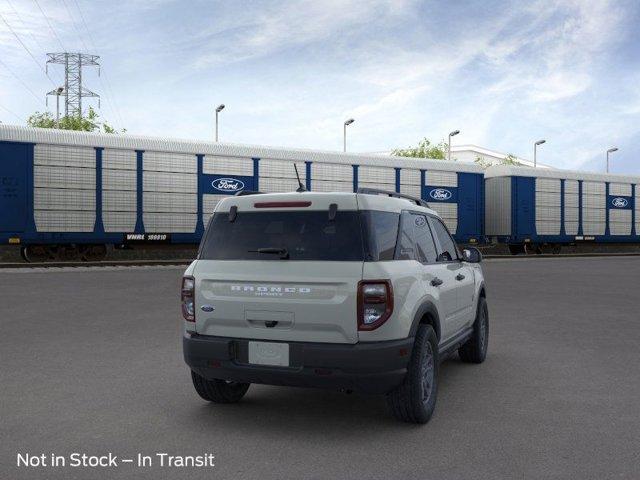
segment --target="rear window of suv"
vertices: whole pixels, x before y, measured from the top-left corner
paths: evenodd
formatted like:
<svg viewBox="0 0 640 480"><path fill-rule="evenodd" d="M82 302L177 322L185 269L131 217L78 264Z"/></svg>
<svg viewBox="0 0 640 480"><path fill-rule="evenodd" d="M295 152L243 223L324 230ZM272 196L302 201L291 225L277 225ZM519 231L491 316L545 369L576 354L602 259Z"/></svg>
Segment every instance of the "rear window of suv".
<svg viewBox="0 0 640 480"><path fill-rule="evenodd" d="M202 240L199 258L205 260L298 260L321 261L380 261L393 259L398 229L399 214L395 213L375 211L338 211L334 220L329 220L328 211L304 211L238 212L234 221L230 223L228 213L215 213Z"/></svg>

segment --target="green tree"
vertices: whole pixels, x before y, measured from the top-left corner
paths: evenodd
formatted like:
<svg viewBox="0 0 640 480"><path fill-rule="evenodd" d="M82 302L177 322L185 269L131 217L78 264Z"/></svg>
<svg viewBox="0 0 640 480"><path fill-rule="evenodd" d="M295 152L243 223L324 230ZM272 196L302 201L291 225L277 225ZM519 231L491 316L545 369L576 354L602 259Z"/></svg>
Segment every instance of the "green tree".
<svg viewBox="0 0 640 480"><path fill-rule="evenodd" d="M398 156L418 158L425 158L445 160L447 159L448 145L443 141L437 144L433 145L429 139L425 138L419 142L417 147L409 147L406 149L395 149L392 151L392 155Z"/></svg>
<svg viewBox="0 0 640 480"><path fill-rule="evenodd" d="M29 126L41 128L56 128L66 130L74 130L91 132L118 133L116 129L108 124L106 121L100 121L98 113L90 106L87 115L82 117L72 116L67 116L61 117L58 123L51 112L36 112L28 118L27 123ZM122 129L120 133L125 133L127 129Z"/></svg>
<svg viewBox="0 0 640 480"><path fill-rule="evenodd" d="M475 163L483 168L487 168L494 165L504 165L519 166L524 165L518 161L516 156L510 153L503 158L494 163L493 161L484 158L480 156L476 156Z"/></svg>

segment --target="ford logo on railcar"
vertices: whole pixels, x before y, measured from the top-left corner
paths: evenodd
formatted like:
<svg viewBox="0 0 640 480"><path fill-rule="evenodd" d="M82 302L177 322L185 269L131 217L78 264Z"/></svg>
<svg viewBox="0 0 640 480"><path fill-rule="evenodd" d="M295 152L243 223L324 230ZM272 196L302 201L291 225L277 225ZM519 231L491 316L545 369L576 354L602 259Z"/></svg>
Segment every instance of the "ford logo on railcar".
<svg viewBox="0 0 640 480"><path fill-rule="evenodd" d="M218 190L228 192L234 192L241 191L245 186L244 182L240 180L232 178L220 178L215 180L211 182L212 187Z"/></svg>
<svg viewBox="0 0 640 480"><path fill-rule="evenodd" d="M429 194L432 199L442 201L450 199L452 196L452 192L448 190L440 188L436 188L436 189L431 190Z"/></svg>
<svg viewBox="0 0 640 480"><path fill-rule="evenodd" d="M627 207L628 203L628 200L624 198L620 197L617 197L612 199L612 205L617 208L622 208Z"/></svg>

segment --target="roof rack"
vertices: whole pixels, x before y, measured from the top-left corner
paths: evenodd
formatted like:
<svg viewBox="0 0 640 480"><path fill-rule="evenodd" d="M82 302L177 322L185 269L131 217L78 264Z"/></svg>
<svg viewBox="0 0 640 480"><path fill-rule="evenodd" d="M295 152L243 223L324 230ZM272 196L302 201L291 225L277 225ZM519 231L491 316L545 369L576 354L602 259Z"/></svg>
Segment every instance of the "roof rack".
<svg viewBox="0 0 640 480"><path fill-rule="evenodd" d="M266 192L247 190L242 190L235 193L234 196L243 196L252 195L263 194Z"/></svg>
<svg viewBox="0 0 640 480"><path fill-rule="evenodd" d="M361 194L380 195L385 195L391 197L405 199L415 203L420 206L428 208L428 203L422 199L401 193L372 188L358 188L357 193Z"/></svg>

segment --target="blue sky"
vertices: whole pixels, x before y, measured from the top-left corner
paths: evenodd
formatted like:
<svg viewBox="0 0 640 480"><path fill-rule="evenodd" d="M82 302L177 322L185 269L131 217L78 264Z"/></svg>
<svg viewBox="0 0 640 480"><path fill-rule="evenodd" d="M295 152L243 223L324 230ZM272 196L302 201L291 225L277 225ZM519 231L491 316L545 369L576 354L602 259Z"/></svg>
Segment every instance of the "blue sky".
<svg viewBox="0 0 640 480"><path fill-rule="evenodd" d="M342 146L342 122L352 116L357 121L349 127L349 151L371 152L412 145L425 136L438 142L454 129L462 130L455 143L476 144L530 159L533 141L543 137L548 142L539 149L539 161L559 167L603 171L606 148L615 145L621 149L612 156L612 173L640 173L640 1L610 1L446 2L317 0L241 2L141 0L127 1L47 0L0 0L0 14L37 60L32 59L4 22L0 19L0 121L17 124L35 110L44 110L44 93L62 78L59 65L49 69L50 82L41 69L46 53L63 49L100 54L104 68L102 78L88 68L84 85L102 95L101 115L117 127L126 127L130 133L211 140L213 133L213 109L221 102L228 106L221 114L220 135L222 141L340 150Z"/></svg>

